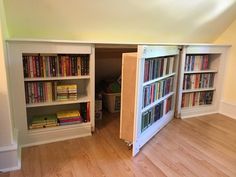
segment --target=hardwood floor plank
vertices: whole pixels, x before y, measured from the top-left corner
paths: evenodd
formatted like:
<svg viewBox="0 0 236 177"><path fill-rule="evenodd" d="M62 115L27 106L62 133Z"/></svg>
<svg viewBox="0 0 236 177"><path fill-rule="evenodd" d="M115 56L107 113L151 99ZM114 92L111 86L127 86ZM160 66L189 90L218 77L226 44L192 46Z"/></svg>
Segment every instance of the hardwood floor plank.
<svg viewBox="0 0 236 177"><path fill-rule="evenodd" d="M181 176L190 177L232 177L236 176L236 121L220 114L215 114L188 119L175 119L172 121L144 146L136 157L132 157L132 152L123 141L119 139L119 113L111 114L105 113L102 121L96 122L96 132L91 136L37 146L23 148L22 153L22 169L20 170L8 173L0 173L0 177L88 177L92 176L97 177L131 177L135 176L140 177L177 177Z"/></svg>

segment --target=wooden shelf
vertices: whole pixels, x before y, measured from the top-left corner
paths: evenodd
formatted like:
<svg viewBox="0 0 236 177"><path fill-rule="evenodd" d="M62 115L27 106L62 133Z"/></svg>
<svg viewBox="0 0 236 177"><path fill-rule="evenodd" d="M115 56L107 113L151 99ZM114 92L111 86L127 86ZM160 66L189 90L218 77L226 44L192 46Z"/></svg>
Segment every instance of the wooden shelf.
<svg viewBox="0 0 236 177"><path fill-rule="evenodd" d="M175 94L173 93L175 92L170 92L170 93L166 95L163 97L162 97L149 105L143 108L141 112L143 113L144 112L148 110L154 106L165 100L169 97Z"/></svg>
<svg viewBox="0 0 236 177"><path fill-rule="evenodd" d="M149 85L156 82L167 78L175 75L177 73L172 73L167 75L166 75L152 80L144 82L143 85L144 86Z"/></svg>
<svg viewBox="0 0 236 177"><path fill-rule="evenodd" d="M42 81L57 80L75 80L86 79L90 79L90 76L86 76L88 75L84 76L73 76L57 77L47 77L31 78L24 78L24 81L28 82L29 81Z"/></svg>
<svg viewBox="0 0 236 177"><path fill-rule="evenodd" d="M200 88L198 89L193 89L183 90L183 93L198 92L209 91L213 91L216 89L214 88Z"/></svg>
<svg viewBox="0 0 236 177"><path fill-rule="evenodd" d="M185 71L184 74L192 74L205 73L217 73L217 70L199 70L197 71Z"/></svg>
<svg viewBox="0 0 236 177"><path fill-rule="evenodd" d="M71 128L77 128L82 127L91 126L91 122L85 122L87 123L82 122L84 123L80 123L69 125L64 125L52 127L43 128L35 129L28 129L28 132L31 133L37 133L50 131L61 130Z"/></svg>
<svg viewBox="0 0 236 177"><path fill-rule="evenodd" d="M41 103L27 104L26 106L27 108L38 107L49 106L62 105L71 104L82 103L89 102L90 100L88 96L81 96L76 100L61 101L45 102Z"/></svg>

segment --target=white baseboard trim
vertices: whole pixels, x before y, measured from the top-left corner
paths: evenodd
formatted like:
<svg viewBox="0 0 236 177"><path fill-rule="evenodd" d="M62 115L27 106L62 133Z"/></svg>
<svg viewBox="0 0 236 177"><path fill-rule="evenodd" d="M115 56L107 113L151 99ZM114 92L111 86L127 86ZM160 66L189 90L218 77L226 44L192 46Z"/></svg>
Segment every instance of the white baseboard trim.
<svg viewBox="0 0 236 177"><path fill-rule="evenodd" d="M21 148L18 143L18 132L16 129L14 132L14 137L13 144L6 146L0 148L0 159L4 160L0 163L0 172L7 172L11 171L18 170L21 168Z"/></svg>
<svg viewBox="0 0 236 177"><path fill-rule="evenodd" d="M221 101L220 106L220 108L219 113L220 113L231 118L236 119L236 104L227 102L225 101Z"/></svg>
<svg viewBox="0 0 236 177"><path fill-rule="evenodd" d="M181 119L185 119L197 117L202 116L213 114L219 113L215 111L212 112L209 112L200 114L190 115L186 116L182 116Z"/></svg>

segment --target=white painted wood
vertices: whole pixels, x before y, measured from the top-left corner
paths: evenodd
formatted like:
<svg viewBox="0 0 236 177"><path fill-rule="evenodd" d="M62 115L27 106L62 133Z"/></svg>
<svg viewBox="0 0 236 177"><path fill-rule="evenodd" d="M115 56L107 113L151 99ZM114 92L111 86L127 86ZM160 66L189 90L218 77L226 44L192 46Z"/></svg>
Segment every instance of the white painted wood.
<svg viewBox="0 0 236 177"><path fill-rule="evenodd" d="M214 88L201 88L197 89L191 89L183 90L182 93L186 93L197 92L210 91L212 91L216 89Z"/></svg>
<svg viewBox="0 0 236 177"><path fill-rule="evenodd" d="M24 81L28 82L29 81L43 81L58 80L75 80L86 79L90 79L90 76L67 76L65 77L48 77L32 78L24 78Z"/></svg>
<svg viewBox="0 0 236 177"><path fill-rule="evenodd" d="M225 70L225 64L227 61L227 51L228 47L226 46L214 46L208 45L200 46L194 46L190 45L192 46L184 46L185 51L182 56L182 63L180 67L181 72L183 72L182 76L180 78L182 81L179 91L180 96L179 97L178 105L179 109L179 114L181 114L181 118L185 118L197 116L204 115L211 113L215 113L219 112L219 109L221 97L223 89L223 82ZM183 81L184 77L183 76L184 74L199 73L206 73L209 71L216 74L215 75L213 88L194 89L190 90L183 90ZM200 91L207 91L210 90L214 90L213 94L213 101L211 105L207 105L195 106L187 108L181 108L182 94L185 93ZM211 70L194 72L190 71L184 72L185 60L185 58L187 54L209 54L210 65L210 69Z"/></svg>
<svg viewBox="0 0 236 177"><path fill-rule="evenodd" d="M6 172L14 170L17 170L21 168L21 148L18 143L18 132L15 128L14 130L13 143L10 145L5 146L1 147L0 148L0 172Z"/></svg>
<svg viewBox="0 0 236 177"><path fill-rule="evenodd" d="M22 146L26 145L40 144L43 142L50 142L67 139L71 138L91 135L91 131L95 125L94 118L94 46L90 44L69 43L63 42L42 42L14 41L10 41L7 43L8 53L8 57L10 76L10 83L11 99L13 107L12 113L16 128L19 129L19 141ZM25 79L23 75L23 62L22 55L27 53L32 54L39 54L37 53L46 54L90 54L90 72L89 76L83 76L52 78L31 78ZM33 132L28 130L27 119L27 110L36 108L40 109L40 107L62 105L66 106L68 105L81 103L82 102L90 102L90 124L81 124L73 126L64 126L59 128L57 127L53 127L46 129L42 129L42 131L37 131ZM69 82L78 82L81 93L79 95L78 100L72 101L44 103L32 104L26 105L24 93L24 82L30 81L34 81L55 80L63 80ZM40 112L39 110L36 112Z"/></svg>
<svg viewBox="0 0 236 177"><path fill-rule="evenodd" d="M217 73L217 70L200 70L198 71L184 71L184 74L195 74L208 73Z"/></svg>
<svg viewBox="0 0 236 177"><path fill-rule="evenodd" d="M225 101L221 101L220 106L219 113L220 113L227 116L232 118L235 119L236 119L236 104L234 103L230 103Z"/></svg>
<svg viewBox="0 0 236 177"><path fill-rule="evenodd" d="M133 47L136 48L138 44L139 45L147 45L152 46L150 45L161 46L208 46L227 47L231 47L231 45L229 44L222 44L204 43L159 43L137 42L131 42L133 41L127 42L119 42L101 41L87 41L69 40L58 40L48 39L22 38L10 38L5 41L18 42L39 42L58 43L66 43L85 44L95 44L97 48L101 46L102 49L104 46L105 45L113 45L111 46L117 45L124 46L124 48L128 47L125 45L137 45Z"/></svg>
<svg viewBox="0 0 236 177"><path fill-rule="evenodd" d="M160 119L154 123L147 129L148 131L145 130L139 137L139 148L140 148L144 145L157 133L173 119L174 115L174 111L173 110L171 111L166 114Z"/></svg>
<svg viewBox="0 0 236 177"><path fill-rule="evenodd" d="M175 75L177 73L170 73L172 74L168 74L162 77L157 78L143 83L143 86L149 85L153 83L157 82L161 80L163 80L167 78Z"/></svg>
<svg viewBox="0 0 236 177"><path fill-rule="evenodd" d="M165 96L160 98L154 102L147 106L143 108L141 112L143 113L144 112L148 110L161 102L165 100L171 96L174 95L175 92L170 92L169 94L165 95Z"/></svg>
<svg viewBox="0 0 236 177"><path fill-rule="evenodd" d="M88 96L79 96L77 100L60 101L56 101L48 102L38 103L26 104L27 109L28 108L37 107L48 106L63 105L70 104L83 103L90 102L90 100Z"/></svg>
<svg viewBox="0 0 236 177"><path fill-rule="evenodd" d="M91 136L91 123L85 123L83 124L67 125L63 126L53 127L37 130L28 130L26 134L24 135L25 137L22 142L22 147L26 147L30 146L43 144L60 141L69 139L87 136Z"/></svg>
<svg viewBox="0 0 236 177"><path fill-rule="evenodd" d="M175 56L174 74L175 73L177 72L178 64L178 59L179 51L177 46L145 46L139 45L138 47L138 51L137 74L136 81L135 104L136 102L135 109L135 113L133 139L133 156L135 156L139 151L142 146L149 140L163 127L173 118L174 114L175 106L172 101L172 111L162 117L166 120L164 121L157 121L160 123L155 123L148 128L142 133L141 132L141 120L142 114L146 109L142 110L143 89L144 83L144 72L145 58L163 57L166 56ZM177 74L173 75L175 79L173 88L173 92L166 96L153 103L152 107L153 106L157 103L163 101L165 101L168 97L172 95L173 97L173 101L175 101L176 83L176 79L177 79L176 75ZM151 108L151 106L147 106L147 108ZM165 111L165 105L164 107L164 113Z"/></svg>

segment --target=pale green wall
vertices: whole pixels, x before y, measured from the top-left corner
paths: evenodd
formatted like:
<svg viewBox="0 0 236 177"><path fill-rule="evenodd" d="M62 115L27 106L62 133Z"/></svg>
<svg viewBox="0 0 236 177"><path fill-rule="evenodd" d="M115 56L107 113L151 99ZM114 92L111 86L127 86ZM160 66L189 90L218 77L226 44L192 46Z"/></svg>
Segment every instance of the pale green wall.
<svg viewBox="0 0 236 177"><path fill-rule="evenodd" d="M7 79L6 51L5 38L8 35L5 20L3 2L4 1L0 0L0 122L1 120L0 127L0 147L3 146L7 146L12 144L13 142L13 126L11 116L10 101L10 97L8 84Z"/></svg>
<svg viewBox="0 0 236 177"><path fill-rule="evenodd" d="M140 0L69 0L4 0L5 4L7 21L10 37L17 38L36 38L59 39L67 39L89 41L126 42L209 42L214 40L233 20L236 14L236 6L234 0L229 0L225 1L219 0L199 0L195 1L183 0L178 1L174 0L150 0L146 1Z"/></svg>

